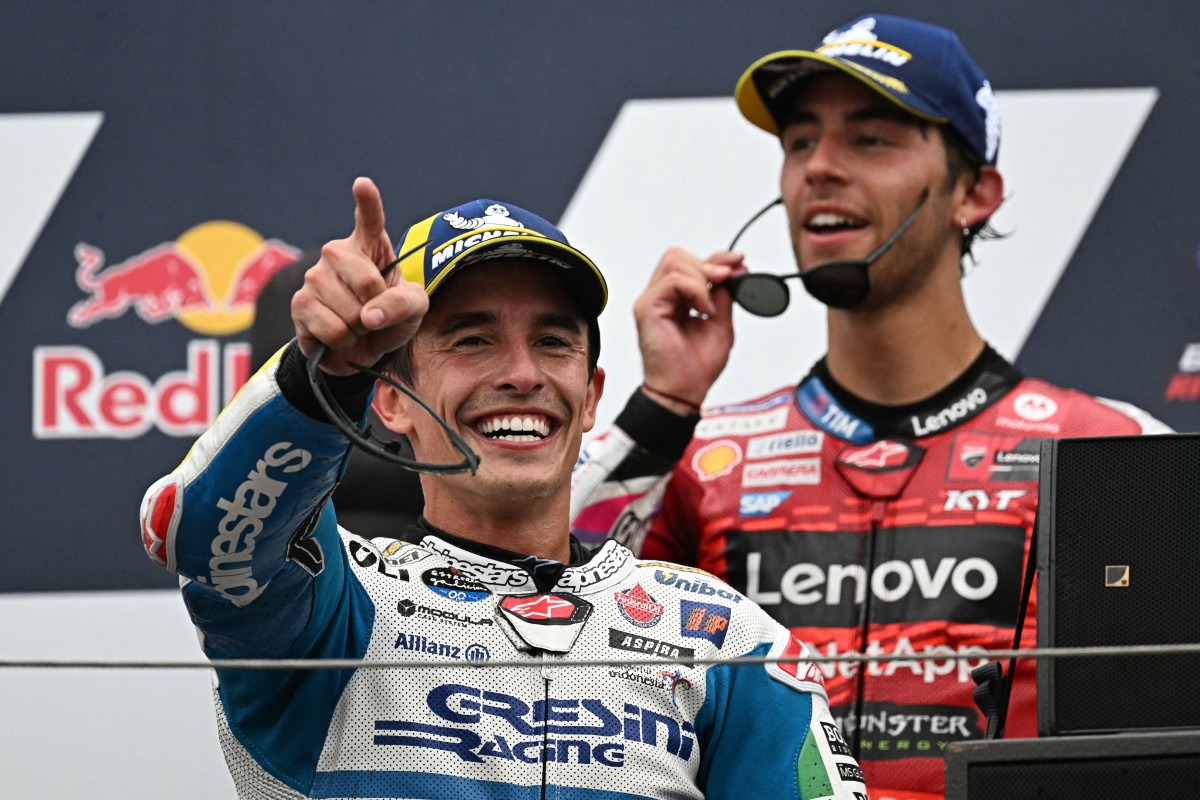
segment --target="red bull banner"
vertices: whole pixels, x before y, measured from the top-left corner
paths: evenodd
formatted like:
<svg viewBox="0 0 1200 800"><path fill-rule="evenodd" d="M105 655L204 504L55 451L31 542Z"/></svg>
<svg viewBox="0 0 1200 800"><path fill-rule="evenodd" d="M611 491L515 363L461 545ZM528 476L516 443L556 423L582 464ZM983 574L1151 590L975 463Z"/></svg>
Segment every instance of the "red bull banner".
<svg viewBox="0 0 1200 800"><path fill-rule="evenodd" d="M244 224L220 219L196 225L171 242L161 243L107 266L103 249L82 241L74 247L76 284L87 296L70 307L65 319L72 328L83 329L131 314L152 327L171 320L202 336L229 336L241 333L252 323L257 296L276 272L294 262L301 251L277 239L266 239ZM187 344L183 368L154 377L129 369L108 370L97 353L82 345L35 347L33 360L34 380L33 429L36 438L136 438L153 429L171 436L192 437L206 429L249 376L250 352L245 342L222 343L215 339L194 339Z"/></svg>

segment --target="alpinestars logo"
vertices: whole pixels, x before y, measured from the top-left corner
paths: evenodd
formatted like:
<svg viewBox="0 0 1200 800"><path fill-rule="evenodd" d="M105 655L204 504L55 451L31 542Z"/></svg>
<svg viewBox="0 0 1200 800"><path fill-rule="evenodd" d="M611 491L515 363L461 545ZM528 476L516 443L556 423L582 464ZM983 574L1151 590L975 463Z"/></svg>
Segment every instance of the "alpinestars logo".
<svg viewBox="0 0 1200 800"><path fill-rule="evenodd" d="M234 605L243 606L256 598L263 589L252 574L253 558L257 536L263 531L265 521L275 509L279 498L289 485L287 481L272 478L267 468L276 468L287 475L305 469L312 459L310 453L287 442L278 442L269 447L234 493L231 499L221 498L216 503L218 510L226 512L217 525L217 534L212 541L208 575L198 575L196 581L210 585Z"/></svg>

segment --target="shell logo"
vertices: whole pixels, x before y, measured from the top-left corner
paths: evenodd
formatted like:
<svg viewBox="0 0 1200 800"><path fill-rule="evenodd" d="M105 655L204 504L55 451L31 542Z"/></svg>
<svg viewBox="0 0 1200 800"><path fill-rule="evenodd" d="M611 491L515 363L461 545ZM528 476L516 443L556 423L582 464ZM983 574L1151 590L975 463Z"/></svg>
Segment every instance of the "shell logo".
<svg viewBox="0 0 1200 800"><path fill-rule="evenodd" d="M701 481L711 480L730 474L733 470L743 459L743 453L741 448L735 441L723 439L708 444L696 451L692 458L691 467Z"/></svg>

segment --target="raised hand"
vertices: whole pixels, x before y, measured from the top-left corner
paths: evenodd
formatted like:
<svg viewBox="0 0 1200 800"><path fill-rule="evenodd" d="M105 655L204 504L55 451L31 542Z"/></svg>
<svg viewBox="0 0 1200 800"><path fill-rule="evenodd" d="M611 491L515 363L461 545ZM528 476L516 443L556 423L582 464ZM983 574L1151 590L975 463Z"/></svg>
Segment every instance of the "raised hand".
<svg viewBox="0 0 1200 800"><path fill-rule="evenodd" d="M385 277L381 272L394 258L390 239L386 231L382 198L376 185L368 178L360 177L352 184L355 203L355 226L349 237L328 242L323 246L320 261L306 272L304 285L293 297L291 306L298 344L307 357L322 343L329 347L320 368L328 374L345 375L355 372L348 362L371 365L386 354L399 348L414 336L428 308L428 298L423 286L405 281L397 269Z"/></svg>
<svg viewBox="0 0 1200 800"><path fill-rule="evenodd" d="M732 320L732 296L720 286L729 276L745 271L740 253L718 252L705 261L681 249L673 248L665 253L656 268L647 287L633 305L643 363L645 392L654 400L681 415L692 413L701 406L708 391L726 365L734 339Z"/></svg>

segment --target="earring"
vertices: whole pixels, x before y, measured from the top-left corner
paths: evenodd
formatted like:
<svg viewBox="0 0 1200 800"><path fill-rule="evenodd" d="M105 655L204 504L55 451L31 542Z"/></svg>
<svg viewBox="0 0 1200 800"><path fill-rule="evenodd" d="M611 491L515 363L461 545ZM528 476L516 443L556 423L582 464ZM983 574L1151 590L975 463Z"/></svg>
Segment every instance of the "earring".
<svg viewBox="0 0 1200 800"><path fill-rule="evenodd" d="M960 219L960 226L962 230L963 236L965 237L970 235L970 229L967 225L967 222L965 216L961 216Z"/></svg>

